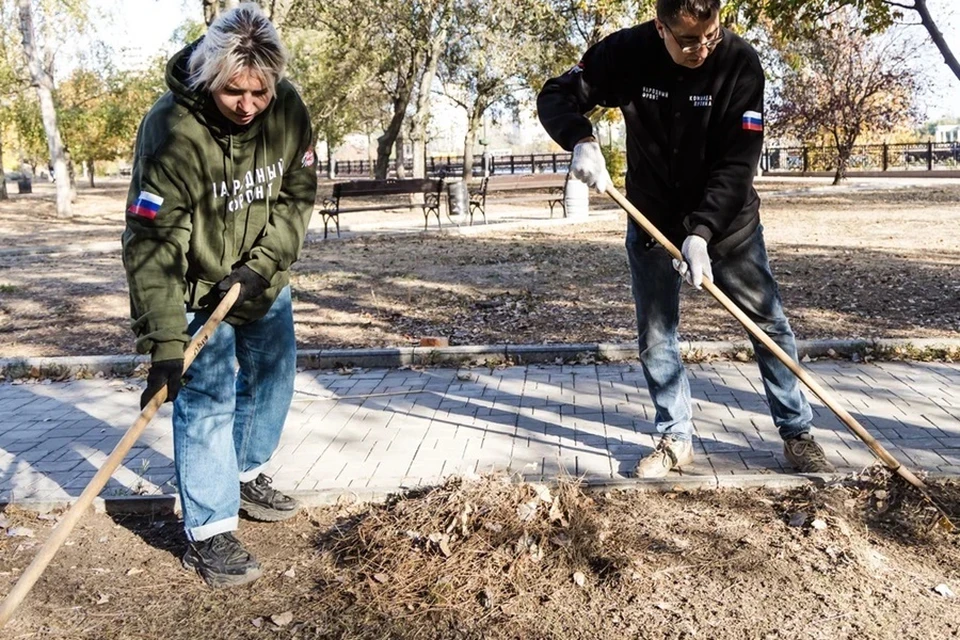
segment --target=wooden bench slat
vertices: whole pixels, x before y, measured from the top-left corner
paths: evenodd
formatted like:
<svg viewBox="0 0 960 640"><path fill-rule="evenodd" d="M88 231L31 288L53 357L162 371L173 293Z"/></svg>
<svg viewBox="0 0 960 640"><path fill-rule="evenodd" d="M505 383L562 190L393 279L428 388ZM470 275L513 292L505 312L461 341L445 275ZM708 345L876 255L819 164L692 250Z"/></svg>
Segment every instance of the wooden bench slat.
<svg viewBox="0 0 960 640"><path fill-rule="evenodd" d="M492 176L483 179L478 186L470 185L470 219L472 224L474 212L480 212L486 222L485 213L487 196L494 197L499 202L521 202L544 201L549 205L552 218L556 206L559 204L566 218L566 211L563 195L567 178L566 174L528 174L524 175ZM534 192L530 195L512 195L520 191Z"/></svg>
<svg viewBox="0 0 960 640"><path fill-rule="evenodd" d="M435 215L440 226L440 208L443 181L436 179L391 179L386 181L372 180L361 180L335 183L333 187L332 199L327 199L319 210L324 222L324 239L328 234L328 226L331 221L335 222L338 238L340 234L339 223L339 214L344 213L371 211L385 211L415 208L420 208L424 216L426 230L430 213ZM387 204L372 203L343 208L339 205L344 198L381 198L385 196L408 195L419 193L424 194L424 203L407 202L394 202Z"/></svg>
<svg viewBox="0 0 960 640"><path fill-rule="evenodd" d="M371 211L384 211L397 210L411 208L419 208L423 206L421 203L410 203L406 204L400 203L380 206L364 206L360 207L338 208L336 211L330 210L325 211L329 214L334 214L349 213Z"/></svg>
<svg viewBox="0 0 960 640"><path fill-rule="evenodd" d="M440 180L424 179L412 179L410 180L370 181L360 181L336 183L333 190L333 197L354 197L409 194L416 193L439 192L442 184Z"/></svg>

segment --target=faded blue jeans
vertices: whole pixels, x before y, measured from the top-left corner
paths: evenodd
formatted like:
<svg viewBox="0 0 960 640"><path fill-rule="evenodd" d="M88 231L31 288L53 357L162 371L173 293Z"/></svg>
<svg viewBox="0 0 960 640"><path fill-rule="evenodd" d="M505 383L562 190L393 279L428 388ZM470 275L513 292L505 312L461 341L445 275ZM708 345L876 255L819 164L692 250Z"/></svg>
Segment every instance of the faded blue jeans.
<svg viewBox="0 0 960 640"><path fill-rule="evenodd" d="M634 224L629 224L626 243L631 272L638 327L640 360L656 412L655 423L659 433L690 441L693 432L690 387L681 357L678 334L681 277L672 265L671 257L659 244L646 249L644 237L638 237ZM730 298L777 344L796 361L797 357L795 338L784 313L778 287L771 271L760 226L748 241L731 254L712 262L713 282ZM772 418L782 439L792 438L809 431L812 414L810 407L800 390L798 378L764 346L751 336Z"/></svg>
<svg viewBox="0 0 960 640"><path fill-rule="evenodd" d="M296 366L296 351L290 289L286 286L262 319L238 326L222 322L186 373L186 382L174 403L173 426L175 465L187 538L192 541L205 540L217 534L237 530L240 502L239 483L254 480L275 452L292 399ZM211 314L205 311L188 314L189 332L194 335Z"/></svg>

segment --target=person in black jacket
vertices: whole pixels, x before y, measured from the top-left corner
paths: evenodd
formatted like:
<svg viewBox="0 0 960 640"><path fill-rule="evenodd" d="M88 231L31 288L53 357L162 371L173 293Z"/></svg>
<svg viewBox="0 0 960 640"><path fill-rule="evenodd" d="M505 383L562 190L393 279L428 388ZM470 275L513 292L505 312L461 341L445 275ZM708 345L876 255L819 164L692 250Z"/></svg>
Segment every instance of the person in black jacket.
<svg viewBox="0 0 960 640"><path fill-rule="evenodd" d="M538 98L538 111L545 130L564 148L573 151L570 174L603 193L611 182L587 113L598 107L621 109L627 130L627 198L674 243L682 246L683 262L674 260L630 219L626 239L638 324L640 358L656 411L656 426L662 437L654 452L638 461L637 477L662 477L672 469L693 462L690 390L678 345L679 295L682 278L699 289L706 276L735 301L787 353L796 359L796 344L768 261L759 216L759 199L752 183L763 145L763 111L764 75L756 51L741 38L722 27L719 18L720 0L657 0L657 19L614 33L589 49L576 67L546 83ZM786 459L801 472L828 472L834 469L810 433L812 413L794 374L760 343L752 340L771 412L783 440Z"/></svg>

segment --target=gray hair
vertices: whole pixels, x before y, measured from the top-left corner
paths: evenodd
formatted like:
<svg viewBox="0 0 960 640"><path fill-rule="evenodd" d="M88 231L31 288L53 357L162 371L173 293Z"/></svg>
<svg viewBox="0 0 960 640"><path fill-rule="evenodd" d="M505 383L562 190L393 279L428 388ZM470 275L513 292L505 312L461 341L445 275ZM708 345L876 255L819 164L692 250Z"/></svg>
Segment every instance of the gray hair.
<svg viewBox="0 0 960 640"><path fill-rule="evenodd" d="M192 53L189 60L189 85L194 90L216 91L225 87L236 74L245 70L260 76L271 95L284 73L287 61L287 53L274 26L255 2L244 2L235 8L222 14L210 25L206 34Z"/></svg>

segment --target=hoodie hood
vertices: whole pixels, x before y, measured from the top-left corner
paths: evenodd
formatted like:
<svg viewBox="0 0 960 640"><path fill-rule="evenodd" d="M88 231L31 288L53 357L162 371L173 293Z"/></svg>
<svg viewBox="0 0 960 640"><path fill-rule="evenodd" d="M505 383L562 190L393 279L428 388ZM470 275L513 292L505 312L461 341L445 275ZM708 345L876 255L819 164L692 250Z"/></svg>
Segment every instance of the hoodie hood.
<svg viewBox="0 0 960 640"><path fill-rule="evenodd" d="M257 115L249 125L241 126L234 123L221 113L209 91L195 90L189 86L189 59L193 52L202 41L202 37L178 52L169 60L166 69L165 80L176 102L190 111L199 122L210 130L213 136L224 150L228 152L231 142L235 144L258 138L264 118L274 107L275 97L263 112Z"/></svg>
<svg viewBox="0 0 960 640"><path fill-rule="evenodd" d="M238 127L219 112L209 92L190 90L186 63L198 44L194 43L174 55L167 67L166 80L170 90L158 99L143 120L138 131L127 208L123 255L130 285L131 313L140 351L160 360L181 357L191 334L187 333L186 310L204 309L209 292L240 263L248 266L271 284L263 294L232 309L226 321L239 324L262 318L289 281L289 269L298 257L315 203L317 173L309 114L294 86L287 80L279 81L271 104L247 127Z"/></svg>

